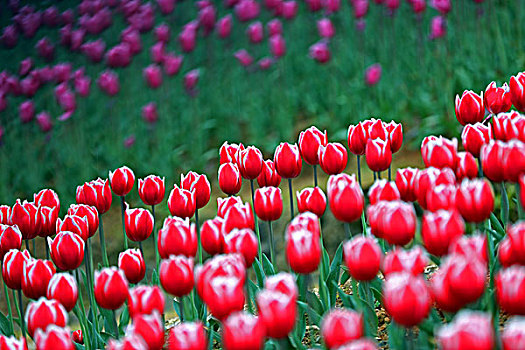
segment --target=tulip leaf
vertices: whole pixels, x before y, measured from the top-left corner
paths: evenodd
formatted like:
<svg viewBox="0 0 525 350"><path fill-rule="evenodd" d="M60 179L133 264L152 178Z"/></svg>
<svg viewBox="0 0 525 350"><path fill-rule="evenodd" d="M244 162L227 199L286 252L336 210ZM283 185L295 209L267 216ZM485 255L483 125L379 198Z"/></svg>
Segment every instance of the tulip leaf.
<svg viewBox="0 0 525 350"><path fill-rule="evenodd" d="M193 301L191 297L186 296L182 298L180 302L180 307L182 308L184 319L184 321L195 321L198 315L197 315L195 306Z"/></svg>
<svg viewBox="0 0 525 350"><path fill-rule="evenodd" d="M296 326L294 331L299 339L303 339L305 335L306 329L306 320L304 316L308 307L306 303L299 301L297 303L300 308L300 311L299 316L297 320Z"/></svg>
<svg viewBox="0 0 525 350"><path fill-rule="evenodd" d="M498 219L494 213L491 213L490 219L490 223L501 236L505 235L505 230L501 223Z"/></svg>
<svg viewBox="0 0 525 350"><path fill-rule="evenodd" d="M180 311L181 305L179 301L178 302L177 298L173 298L173 306L176 313L180 318L181 311L180 313Z"/></svg>
<svg viewBox="0 0 525 350"><path fill-rule="evenodd" d="M11 325L9 319L2 313L0 313L0 331L3 335L10 336L13 334L11 327Z"/></svg>
<svg viewBox="0 0 525 350"><path fill-rule="evenodd" d="M328 276L329 274L329 267L330 259L327 251L323 248L322 254L321 265L323 276Z"/></svg>
<svg viewBox="0 0 525 350"><path fill-rule="evenodd" d="M258 259L259 258L255 258L253 266L254 271L256 275L257 282L260 289L261 288L262 289L264 285L264 272Z"/></svg>
<svg viewBox="0 0 525 350"><path fill-rule="evenodd" d="M262 256L263 264L263 268L266 276L267 275L273 275L275 274L275 270L274 267L265 254L263 254Z"/></svg>
<svg viewBox="0 0 525 350"><path fill-rule="evenodd" d="M340 285L344 285L351 277L351 276L348 270L343 270L343 272L341 276Z"/></svg>
<svg viewBox="0 0 525 350"><path fill-rule="evenodd" d="M311 291L307 291L306 295L306 299L308 304L317 314L321 315L325 312L322 311L324 310L323 305L319 298L315 293Z"/></svg>
<svg viewBox="0 0 525 350"><path fill-rule="evenodd" d="M509 202L507 193L505 183L501 182L501 201L500 216L504 226L506 226L508 222L509 218Z"/></svg>
<svg viewBox="0 0 525 350"><path fill-rule="evenodd" d="M82 350L86 349L85 348L85 346L81 344L76 343L75 341L74 343L75 349Z"/></svg>
<svg viewBox="0 0 525 350"><path fill-rule="evenodd" d="M302 338L300 339L298 338L297 333L294 332L290 333L290 334L288 338L284 338L280 340L279 341L279 349L298 349L302 350L306 348L304 346L302 343ZM303 336L304 338L304 333Z"/></svg>
<svg viewBox="0 0 525 350"><path fill-rule="evenodd" d="M329 293L327 285L325 281L324 280L320 280L319 290L320 298L322 303L323 309L323 313L320 314L324 314L324 311L329 309L331 305L331 301L332 299Z"/></svg>
<svg viewBox="0 0 525 350"><path fill-rule="evenodd" d="M405 329L396 324L395 322L391 322L388 327L388 332L389 336L388 340L389 346L392 349L406 349L405 339L404 334L405 336Z"/></svg>
<svg viewBox="0 0 525 350"><path fill-rule="evenodd" d="M339 276L340 267L342 260L343 247L343 243L341 242L337 249L335 253L334 258L330 266L330 271L328 276L337 273L335 276ZM331 283L329 279L326 279L327 283Z"/></svg>
<svg viewBox="0 0 525 350"><path fill-rule="evenodd" d="M351 309L356 309L357 303L354 299L353 295L346 294L333 280L332 283L339 293L339 295L342 301L344 306Z"/></svg>
<svg viewBox="0 0 525 350"><path fill-rule="evenodd" d="M129 324L130 318L129 312L128 308L125 308L123 312L121 314L119 320L119 332L123 334L127 325Z"/></svg>
<svg viewBox="0 0 525 350"><path fill-rule="evenodd" d="M157 272L156 269L154 269L152 275L151 284L154 285L159 285L160 281L159 282L159 277Z"/></svg>

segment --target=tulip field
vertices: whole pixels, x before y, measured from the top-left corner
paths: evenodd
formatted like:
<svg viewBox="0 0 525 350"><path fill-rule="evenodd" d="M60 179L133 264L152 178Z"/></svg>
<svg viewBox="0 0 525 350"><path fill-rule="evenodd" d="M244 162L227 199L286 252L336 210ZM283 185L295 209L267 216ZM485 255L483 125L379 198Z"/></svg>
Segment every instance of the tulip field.
<svg viewBox="0 0 525 350"><path fill-rule="evenodd" d="M68 350L72 349L227 350L288 349L369 350L376 349L525 350L525 79L522 28L525 6L521 1L379 0L251 0L197 1L83 0L79 2L31 2L12 0L0 2L0 250L2 285L0 289L0 349Z"/></svg>

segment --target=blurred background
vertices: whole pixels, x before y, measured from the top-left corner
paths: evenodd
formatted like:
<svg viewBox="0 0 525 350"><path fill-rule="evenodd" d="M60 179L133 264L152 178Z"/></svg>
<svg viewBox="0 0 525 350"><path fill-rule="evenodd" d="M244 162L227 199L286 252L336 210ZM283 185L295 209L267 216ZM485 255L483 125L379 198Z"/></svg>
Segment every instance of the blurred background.
<svg viewBox="0 0 525 350"><path fill-rule="evenodd" d="M220 191L217 186L218 150L224 140L258 146L267 158L272 158L275 147L282 141L295 142L300 131L311 125L327 130L329 140L346 143L347 125L372 116L403 123L405 139L402 151L394 158L394 167L420 165L419 144L428 133L456 137L461 131L454 115L454 96L469 88L479 93L494 79L499 85L525 67L524 32L525 2L518 0L274 0L174 1L170 0L12 1L0 1L1 48L0 55L0 203L12 204L18 198L32 200L32 194L43 188L54 188L63 202L63 212L74 199L76 186L99 176L106 179L108 171L127 164L139 179L151 173L166 177L166 193L189 170L207 173L215 192L203 216L212 218ZM108 231L120 230L120 211L115 197L111 220L107 219ZM311 176L305 175L297 183L297 189L311 185ZM141 204L135 189L128 199L132 206ZM347 172L354 171L355 157L351 155ZM168 215L162 203L158 218ZM365 183L371 183L372 173L365 174ZM312 170L304 166L306 175Z"/></svg>

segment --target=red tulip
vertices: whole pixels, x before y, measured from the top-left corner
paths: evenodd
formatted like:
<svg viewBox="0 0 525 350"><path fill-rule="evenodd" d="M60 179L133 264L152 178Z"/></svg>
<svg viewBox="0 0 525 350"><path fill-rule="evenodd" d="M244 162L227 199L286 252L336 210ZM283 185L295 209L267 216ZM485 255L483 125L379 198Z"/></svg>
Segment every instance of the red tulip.
<svg viewBox="0 0 525 350"><path fill-rule="evenodd" d="M193 192L195 197L196 209L199 209L203 207L209 202L211 193L211 187L206 175L202 174L198 174L191 171L186 175L181 174L181 188Z"/></svg>
<svg viewBox="0 0 525 350"><path fill-rule="evenodd" d="M419 171L415 185L415 192L419 203L424 210L427 206L426 200L429 189L433 187L437 186L441 184L455 184L456 180L454 172L449 168L445 168L440 170L433 167L431 167Z"/></svg>
<svg viewBox="0 0 525 350"><path fill-rule="evenodd" d="M65 327L68 321L68 317L67 312L61 304L56 300L48 300L42 297L36 301L30 302L26 311L25 317L25 321L29 335L32 337L38 329L45 329L51 325L56 325L60 327Z"/></svg>
<svg viewBox="0 0 525 350"><path fill-rule="evenodd" d="M266 336L272 338L280 339L286 337L294 328L297 315L297 310L296 297L291 295L287 295L277 291L268 290L264 290L259 292L256 299L259 312L259 316L266 328Z"/></svg>
<svg viewBox="0 0 525 350"><path fill-rule="evenodd" d="M281 272L274 275L268 276L267 277L264 284L265 289L268 290L282 293L295 299L298 297L298 289L294 277L289 273Z"/></svg>
<svg viewBox="0 0 525 350"><path fill-rule="evenodd" d="M125 211L125 230L127 237L131 240L136 242L140 242L146 240L151 234L153 229L154 223L154 219L152 214L147 209L137 208L131 209L127 208Z"/></svg>
<svg viewBox="0 0 525 350"><path fill-rule="evenodd" d="M433 213L427 212L423 215L421 234L424 245L428 252L434 255L439 256L447 254L449 247L455 240L463 235L465 231L465 225L461 217L457 211L439 210Z"/></svg>
<svg viewBox="0 0 525 350"><path fill-rule="evenodd" d="M302 162L297 144L281 143L275 151L274 158L275 169L280 176L286 178L293 178L298 177L300 173L302 168Z"/></svg>
<svg viewBox="0 0 525 350"><path fill-rule="evenodd" d="M382 69L381 64L377 63L367 67L367 68L365 72L365 83L370 86L376 85L380 80L381 78L382 73Z"/></svg>
<svg viewBox="0 0 525 350"><path fill-rule="evenodd" d="M187 322L176 325L170 330L167 343L168 343L168 350L207 350L207 338L203 324L199 321L193 323Z"/></svg>
<svg viewBox="0 0 525 350"><path fill-rule="evenodd" d="M158 176L150 175L143 179L139 179L138 183L139 191L139 195L144 204L149 205L155 205L159 204L163 200L165 193L165 177L161 178Z"/></svg>
<svg viewBox="0 0 525 350"><path fill-rule="evenodd" d="M16 249L20 250L22 241L22 234L16 225L12 226L0 224L0 258L3 258L6 253L12 249Z"/></svg>
<svg viewBox="0 0 525 350"><path fill-rule="evenodd" d="M244 259L247 268L251 267L253 263L258 252L258 241L256 236L254 232L250 229L245 228L243 229L235 229L227 234L224 238L224 252L228 254L234 253L238 253L242 255Z"/></svg>
<svg viewBox="0 0 525 350"><path fill-rule="evenodd" d="M129 327L128 332L136 334L140 336L144 341L147 345L147 349L152 350L162 350L165 342L164 335L164 325L160 315L157 311L153 311L153 313L149 314L139 314L134 316L132 325Z"/></svg>
<svg viewBox="0 0 525 350"><path fill-rule="evenodd" d="M286 51L286 44L285 40L282 35L278 34L278 35L271 36L269 39L270 50L273 56L278 59L279 58L285 55Z"/></svg>
<svg viewBox="0 0 525 350"><path fill-rule="evenodd" d="M128 281L127 281L123 271L114 267L109 268L104 268L101 270L95 272L94 296L98 305L104 309L115 310L124 304L128 296Z"/></svg>
<svg viewBox="0 0 525 350"><path fill-rule="evenodd" d="M229 196L231 197L223 198L217 198L217 202L218 206L217 215L218 217L223 218L227 215L226 214L231 207L237 204L243 205L243 202L241 198L237 196Z"/></svg>
<svg viewBox="0 0 525 350"><path fill-rule="evenodd" d="M298 209L300 213L311 212L320 217L323 215L326 209L326 202L327 204L326 196L322 190L318 186L313 188L306 188L296 193Z"/></svg>
<svg viewBox="0 0 525 350"><path fill-rule="evenodd" d="M265 334L266 336L264 325L260 318L252 315L246 312L237 312L232 314L226 319L222 325L222 344L226 350L233 350L252 349L257 350L263 348Z"/></svg>
<svg viewBox="0 0 525 350"><path fill-rule="evenodd" d="M492 81L487 87L485 91L484 98L484 103L488 111L492 114L497 114L503 112L507 112L511 108L512 104L510 90L507 84L505 82L502 87L497 87L496 82Z"/></svg>
<svg viewBox="0 0 525 350"><path fill-rule="evenodd" d="M231 14L228 14L218 20L216 26L219 37L224 39L230 35L232 27L232 18Z"/></svg>
<svg viewBox="0 0 525 350"><path fill-rule="evenodd" d="M57 208L52 208L44 206L40 208L41 214L41 228L39 236L44 237L48 237L56 234L56 225L58 218L58 212Z"/></svg>
<svg viewBox="0 0 525 350"><path fill-rule="evenodd" d="M65 273L58 273L53 276L49 282L46 294L47 299L55 299L69 312L75 307L78 297L78 287L76 282L73 276L69 274Z"/></svg>
<svg viewBox="0 0 525 350"><path fill-rule="evenodd" d="M392 159L392 152L388 141L387 141L378 138L374 139L368 139L366 147L366 160L367 164L372 171L380 172L387 169L391 165Z"/></svg>
<svg viewBox="0 0 525 350"><path fill-rule="evenodd" d="M56 222L56 232L69 231L79 236L85 241L90 237L89 235L90 231L89 224L87 217L83 217L72 215L66 215L63 220L58 218Z"/></svg>
<svg viewBox="0 0 525 350"><path fill-rule="evenodd" d="M446 350L463 349L490 350L494 348L495 342L495 336L491 316L487 314L477 311L463 310L456 315L453 321L440 327L436 333L436 339L440 349Z"/></svg>
<svg viewBox="0 0 525 350"><path fill-rule="evenodd" d="M250 146L245 149L239 149L236 157L238 164L240 172L243 178L249 179L251 180L257 178L260 174L262 170L263 157L261 151L253 146Z"/></svg>
<svg viewBox="0 0 525 350"><path fill-rule="evenodd" d="M322 132L313 126L305 130L300 133L298 142L300 153L306 163L313 165L319 164L319 160L318 153L319 147L326 145L327 141L327 136L326 131Z"/></svg>
<svg viewBox="0 0 525 350"><path fill-rule="evenodd" d="M58 212L60 209L60 201L58 196L56 192L51 189L44 189L35 194L34 197L34 201L35 205L40 206L44 206L54 208L58 208Z"/></svg>
<svg viewBox="0 0 525 350"><path fill-rule="evenodd" d="M485 289L487 265L474 255L467 257L466 256L454 255L445 263L450 265L445 276L445 283L447 283L453 296L460 302L464 304L470 303L476 301L483 293Z"/></svg>
<svg viewBox="0 0 525 350"><path fill-rule="evenodd" d="M525 308L521 302L525 285L525 267L515 265L499 271L498 272L495 281L496 293L499 306L507 313L515 315L525 315Z"/></svg>
<svg viewBox="0 0 525 350"><path fill-rule="evenodd" d="M126 278L129 282L133 284L137 284L144 278L146 270L144 260L141 252L137 249L127 249L119 254L118 264L118 268L124 272Z"/></svg>
<svg viewBox="0 0 525 350"><path fill-rule="evenodd" d="M0 224L9 225L11 225L10 219L10 215L11 207L10 207L6 205L0 205Z"/></svg>
<svg viewBox="0 0 525 350"><path fill-rule="evenodd" d="M519 178L520 194L521 207L525 209L525 175L523 175Z"/></svg>
<svg viewBox="0 0 525 350"><path fill-rule="evenodd" d="M221 254L224 250L224 238L222 230L222 226L225 221L220 217L216 217L210 220L206 220L203 224L201 228L201 243L203 248L208 254L212 255Z"/></svg>
<svg viewBox="0 0 525 350"><path fill-rule="evenodd" d="M327 348L332 349L338 348L343 345L360 338L364 335L364 327L363 316L355 311L342 309L332 309L323 319L321 325L321 333Z"/></svg>
<svg viewBox="0 0 525 350"><path fill-rule="evenodd" d="M271 160L267 160L262 162L262 169L260 174L257 179L259 187L278 187L281 181L281 177L276 170L274 162Z"/></svg>
<svg viewBox="0 0 525 350"><path fill-rule="evenodd" d="M131 190L134 184L135 178L133 171L126 166L117 169L113 172L109 171L109 179L113 192L118 196L124 196L128 194Z"/></svg>
<svg viewBox="0 0 525 350"><path fill-rule="evenodd" d="M396 186L400 194L400 198L404 201L411 202L416 200L417 198L415 191L415 188L419 173L419 170L415 168L405 168L403 169L398 169L395 180Z"/></svg>
<svg viewBox="0 0 525 350"><path fill-rule="evenodd" d="M451 140L441 137L429 136L424 139L421 146L422 157L426 167L434 167L440 169L447 167L454 170L456 168L457 158L457 141L455 138Z"/></svg>
<svg viewBox="0 0 525 350"><path fill-rule="evenodd" d="M328 143L326 146L320 145L318 151L318 155L319 163L324 172L330 175L338 174L342 172L346 167L347 163L347 152L343 145L339 143Z"/></svg>
<svg viewBox="0 0 525 350"><path fill-rule="evenodd" d="M13 249L6 253L3 259L2 270L2 278L5 283L9 288L14 290L18 290L22 289L22 280L24 273L24 265L25 261L32 259L30 255L28 250L21 251Z"/></svg>
<svg viewBox="0 0 525 350"><path fill-rule="evenodd" d="M345 263L349 270L349 271L353 278L360 281L369 281L375 278L380 268L382 256L381 250L380 248L374 239L361 236L357 236L346 242L343 247L343 251Z"/></svg>
<svg viewBox="0 0 525 350"><path fill-rule="evenodd" d="M243 144L230 144L226 141L225 141L220 148L219 152L220 160L220 164L230 163L234 163L237 164L238 160L237 156L240 150L241 151L245 149L245 148Z"/></svg>
<svg viewBox="0 0 525 350"><path fill-rule="evenodd" d="M512 140L507 142L503 150L504 156L502 163L503 163L504 177L505 180L510 182L517 183L521 174L525 173L525 143L518 140Z"/></svg>
<svg viewBox="0 0 525 350"><path fill-rule="evenodd" d="M188 190L182 189L175 185L168 198L168 207L171 215L183 218L189 218L193 216L195 212L196 208L195 197L195 193Z"/></svg>
<svg viewBox="0 0 525 350"><path fill-rule="evenodd" d="M321 251L319 231L317 230L309 230L305 227L296 227L292 222L288 227L286 233L286 254L287 260L290 265L291 269L297 273L308 274L314 272L317 268L321 259Z"/></svg>
<svg viewBox="0 0 525 350"><path fill-rule="evenodd" d="M22 338L19 340L14 337L16 336L12 336L8 337L4 335L0 335L0 348L7 350L26 350L28 349L25 338Z"/></svg>
<svg viewBox="0 0 525 350"><path fill-rule="evenodd" d="M377 180L370 188L368 194L371 206L372 205L382 200L387 201L395 201L400 199L401 197L396 185L394 182L389 182L385 179Z"/></svg>
<svg viewBox="0 0 525 350"><path fill-rule="evenodd" d="M67 215L62 223L66 221L67 217L71 217L71 223L75 222L76 225L78 219L75 218L77 217L85 218L88 224L88 236L91 237L95 234L99 226L99 221L98 212L95 207L83 204L71 204L68 210ZM68 231L72 230L72 227L68 227ZM80 232L84 232L81 226L82 230L77 231ZM82 225L81 223L78 225Z"/></svg>
<svg viewBox="0 0 525 350"><path fill-rule="evenodd" d="M461 125L474 124L478 122L482 122L484 118L485 110L483 102L483 92L479 95L470 90L468 91L464 91L460 99L459 95L457 95L455 101L455 111L457 119Z"/></svg>
<svg viewBox="0 0 525 350"><path fill-rule="evenodd" d="M194 286L193 263L193 259L181 255L177 256L171 255L168 259L162 260L159 272L160 281L162 286L166 292L175 296L181 297L190 293Z"/></svg>
<svg viewBox="0 0 525 350"><path fill-rule="evenodd" d="M515 317L511 318L505 326L505 329L501 333L501 339L503 347L503 350L509 350L522 348L525 344L525 320L521 317Z"/></svg>
<svg viewBox="0 0 525 350"><path fill-rule="evenodd" d="M510 239L509 236L505 236L505 238L500 241L498 248L498 253L497 251L499 261L502 266L507 267L511 266L519 262L520 258L517 255Z"/></svg>
<svg viewBox="0 0 525 350"><path fill-rule="evenodd" d="M76 194L76 200L78 204L85 204L93 206L97 208L99 215L103 214L108 211L111 205L112 200L112 196L111 191L108 180L103 180L99 178L90 182L87 182L83 185L77 187Z"/></svg>
<svg viewBox="0 0 525 350"><path fill-rule="evenodd" d="M400 201L393 201L387 202L383 201L369 207L367 211L372 233L379 238L384 238L388 243L403 246L410 242L414 237L416 229L416 215L412 204L405 203Z"/></svg>
<svg viewBox="0 0 525 350"><path fill-rule="evenodd" d="M264 187L256 190L254 197L254 208L257 215L261 220L266 221L276 221L281 217L283 209L283 204L281 192L280 188L272 187Z"/></svg>
<svg viewBox="0 0 525 350"><path fill-rule="evenodd" d="M309 56L313 59L319 63L323 64L329 62L331 58L331 55L330 50L326 41L322 40L318 42L317 42L310 46L309 51Z"/></svg>
<svg viewBox="0 0 525 350"><path fill-rule="evenodd" d="M412 327L418 324L429 315L431 307L431 298L430 293L423 277L419 276L415 276L406 272L398 272L388 275L383 287L383 297L385 309L392 317L395 322L406 327Z"/></svg>
<svg viewBox="0 0 525 350"><path fill-rule="evenodd" d="M227 209L227 211L224 216L223 232L227 234L234 229L238 229L247 228L254 230L254 220L253 213L251 207L249 203L242 204L242 202L233 205Z"/></svg>
<svg viewBox="0 0 525 350"><path fill-rule="evenodd" d="M409 250L404 250L400 248L395 248L386 254L382 264L382 270L384 275L386 276L396 272L407 272L415 276L421 275L424 271L429 262L427 254L418 246Z"/></svg>
<svg viewBox="0 0 525 350"><path fill-rule="evenodd" d="M453 242L452 243L449 248L449 254L452 254L462 256L466 258L471 258L475 256L487 264L489 263L488 254L488 250L487 239L486 235L482 234L473 234L469 236L462 236Z"/></svg>
<svg viewBox="0 0 525 350"><path fill-rule="evenodd" d="M459 211L463 217L467 222L473 222L477 223L486 220L492 212L494 208L494 194L490 183L486 180L474 179L476 180L470 180L464 179L458 189L456 197L456 204Z"/></svg>
<svg viewBox="0 0 525 350"><path fill-rule="evenodd" d="M69 329L65 328L60 328L64 325L58 325L52 324L44 328L40 328L36 329L34 338L36 346L36 349L43 350L61 349L62 350L74 350L75 347L72 341L71 336Z"/></svg>
<svg viewBox="0 0 525 350"><path fill-rule="evenodd" d="M155 311L160 314L164 313L165 300L164 296L162 292L158 286L137 286L130 290L128 300L128 306L130 315L133 319L137 315L146 314L150 314Z"/></svg>
<svg viewBox="0 0 525 350"><path fill-rule="evenodd" d="M399 124L393 121L390 122L385 124L389 135L389 140L392 153L395 153L399 151L402 145L403 141L403 133L402 124Z"/></svg>
<svg viewBox="0 0 525 350"><path fill-rule="evenodd" d="M223 163L219 168L218 174L219 186L224 193L228 195L235 195L240 191L242 184L241 174L236 164L232 163Z"/></svg>
<svg viewBox="0 0 525 350"><path fill-rule="evenodd" d="M190 224L189 219L171 218L166 218L158 236L158 248L161 258L165 259L172 255L184 255L188 257L194 257L197 252L197 237L195 229L195 224Z"/></svg>
<svg viewBox="0 0 525 350"><path fill-rule="evenodd" d="M9 221L13 225L17 225L21 232L24 240L27 240L35 238L41 230L41 209L32 202L25 201L22 203L19 198L17 200L11 209Z"/></svg>
<svg viewBox="0 0 525 350"><path fill-rule="evenodd" d="M443 184L430 189L427 191L426 200L427 210L433 212L442 209L448 210L452 210L456 209L456 199L457 185Z"/></svg>
<svg viewBox="0 0 525 350"><path fill-rule="evenodd" d="M125 337L118 341L111 339L107 342L106 349L109 350L133 349L148 349L147 345L143 338L135 332L134 327L130 327L130 331L126 333Z"/></svg>
<svg viewBox="0 0 525 350"><path fill-rule="evenodd" d="M472 154L467 152L458 152L458 162L456 168L456 176L459 182L466 178L469 179L473 179L477 177L478 173L478 164L476 160Z"/></svg>
<svg viewBox="0 0 525 350"><path fill-rule="evenodd" d="M510 93L512 103L517 110L524 112L525 110L525 73L520 71L516 76L512 76L509 83Z"/></svg>
<svg viewBox="0 0 525 350"><path fill-rule="evenodd" d="M333 213L337 220L345 222L352 222L360 218L364 207L364 198L362 190L356 180L355 175L340 174L338 175L331 175L328 181L327 188L330 206Z"/></svg>
<svg viewBox="0 0 525 350"><path fill-rule="evenodd" d="M46 295L47 288L50 280L56 271L52 262L48 260L32 259L26 259L23 264L23 271L21 283L21 288L25 296L31 299L37 299Z"/></svg>
<svg viewBox="0 0 525 350"><path fill-rule="evenodd" d="M75 233L68 231L60 231L54 239L48 238L48 243L50 247L51 257L56 266L61 270L65 271L74 270L80 266L84 257L84 246L85 244L83 238Z"/></svg>

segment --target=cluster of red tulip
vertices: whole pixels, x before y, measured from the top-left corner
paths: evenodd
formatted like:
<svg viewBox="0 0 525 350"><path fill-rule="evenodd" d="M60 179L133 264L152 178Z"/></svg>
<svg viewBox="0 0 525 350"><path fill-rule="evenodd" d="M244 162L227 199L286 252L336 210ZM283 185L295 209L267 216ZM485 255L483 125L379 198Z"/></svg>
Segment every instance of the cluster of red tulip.
<svg viewBox="0 0 525 350"><path fill-rule="evenodd" d="M213 34L224 40L231 36L232 30L245 30L250 43L255 46L250 51L262 53L257 46L266 40L270 51L261 55L257 60L245 48L236 50L233 55L245 68L267 70L287 53L283 21L292 21L298 13L299 3L295 0L265 0L262 5L254 0L225 0L224 5L229 13L218 19L219 6L208 0L195 2L198 9L197 17L182 26L177 36L180 53L168 51L172 28L166 23L155 24L156 13L166 16L175 12L176 0L157 0L156 5L135 0L83 0L75 7L60 12L54 5L41 10L29 5L21 6L19 0L9 0L9 7L13 13L10 24L4 27L0 36L0 43L9 50L18 44L20 35L27 39L33 38L40 28L46 27L59 30L59 42L55 43L48 35L44 36L35 44L35 55L50 63L40 67L35 66L34 58L30 56L20 62L18 72L1 71L0 76L0 112L7 108L8 96L22 96L29 99L19 104L19 117L22 123L29 123L35 119L43 133L47 133L53 128L54 120L64 121L70 118L76 110L78 97L90 96L92 80L96 80L99 89L109 96L116 96L120 90L120 81L118 69L129 66L135 56L143 50L143 35L153 30L155 41L149 48L151 63L142 69L145 82L150 89L158 89L166 78L178 74L183 64L185 56L194 51L199 41ZM340 11L342 5L340 0L306 0L306 9L316 15L318 32L321 39L309 47L309 55L319 63L326 63L331 60L330 39L337 33L331 18ZM61 45L72 53L84 55L88 61L95 64L104 61L106 68L97 77L87 74L85 67L75 67L69 62L59 62L54 64L56 45ZM55 99L63 112L55 118L46 110L38 111L32 98L45 84L55 84ZM446 34L446 15L451 9L450 0L433 0L429 3L440 14L432 19L430 38L439 38ZM99 36L112 25L117 15L123 17L127 27L121 31L118 43L109 48ZM359 30L363 30L370 0L352 0L350 4ZM199 66L185 72L183 80L184 87L191 96L196 95L200 72ZM149 102L142 108L142 115L145 122L153 124L159 119L156 102ZM381 65L373 64L365 71L365 82L369 85L375 85L381 78ZM394 15L400 4L400 0L374 0L377 6L383 6L390 15ZM426 0L408 0L418 19L427 8ZM260 19L264 10L272 17L265 25ZM5 131L0 125L0 140Z"/></svg>
<svg viewBox="0 0 525 350"><path fill-rule="evenodd" d="M5 297L8 304L8 316L0 316L0 345L8 349L25 349L27 335L33 339L37 349L74 349L74 342L87 348L130 349L205 349L220 341L225 349L260 349L267 342L283 348L325 345L328 349L375 349L378 321L374 308L380 303L393 320L388 335L393 348L430 348L432 342L423 339L435 339L442 349L491 349L501 342L503 349L522 349L525 336L525 320L514 316L500 332L498 314L525 315L525 223L521 221L525 200L525 118L518 111L525 111L525 72L511 78L510 91L491 82L483 98L469 91L455 101L458 120L465 125L462 135L463 152L458 152L457 140L429 135L420 146L425 169L398 168L394 182L390 177L392 157L403 145L402 125L373 118L348 127L348 150L357 156L358 176L345 174L349 155L344 144L328 141L327 134L312 126L300 133L297 144L281 143L276 149L272 160L265 160L261 151L253 146L224 143L219 152L218 186L229 197L217 198L217 217L199 223L199 210L209 203L212 189L206 176L190 171L171 190L166 203L171 215L156 232L155 208L165 197L165 179L152 174L138 181L138 193L143 203L152 209L131 208L125 199L135 185L135 174L126 166L109 173L108 179L87 182L76 189L76 204L72 204L63 218L59 218L61 203L56 193L49 188L35 194L32 202L17 200L13 206L0 206L0 248ZM105 244L103 216L111 207L113 195L120 197L125 250L119 255L117 266L110 266ZM283 198L279 187L282 178L288 179L291 220L279 242L284 242L284 252L291 272L277 272L272 223L283 215ZM331 260L324 246L320 220L328 205L335 218L344 223L349 240L341 243ZM303 161L314 167L314 187L305 188L293 195L292 180L301 174ZM152 235L156 260L150 281L145 280L146 270L142 243ZM165 296L161 289L174 297L174 307L180 322L165 334ZM362 191L360 158L363 154L375 178L366 198ZM46 239L47 259L38 259L28 243L38 237ZM91 241L98 230L102 253L101 269L94 266ZM237 197L244 179L251 183L251 204ZM318 185L317 165L329 176L326 186L327 196ZM68 328L68 313L73 311L81 328L72 333ZM308 290L311 275L318 270L318 293ZM268 222L268 242L262 242L260 220ZM362 231L351 233L349 223L361 220ZM22 332L21 340L11 337L17 324ZM11 311L10 288L19 318ZM493 183L500 187L500 202L493 191ZM341 286L349 282L352 291L349 295ZM514 192L507 193L508 183L516 184ZM138 242L138 249L128 248L129 241ZM413 337L414 326L419 327L420 338ZM419 231L417 213L423 214ZM388 169L388 180L380 177ZM519 110L509 113L512 104ZM253 269L255 282L248 276ZM499 216L493 212L499 203ZM22 294L30 301L25 306ZM339 297L344 307L335 304ZM295 216L294 203L300 212Z"/></svg>

